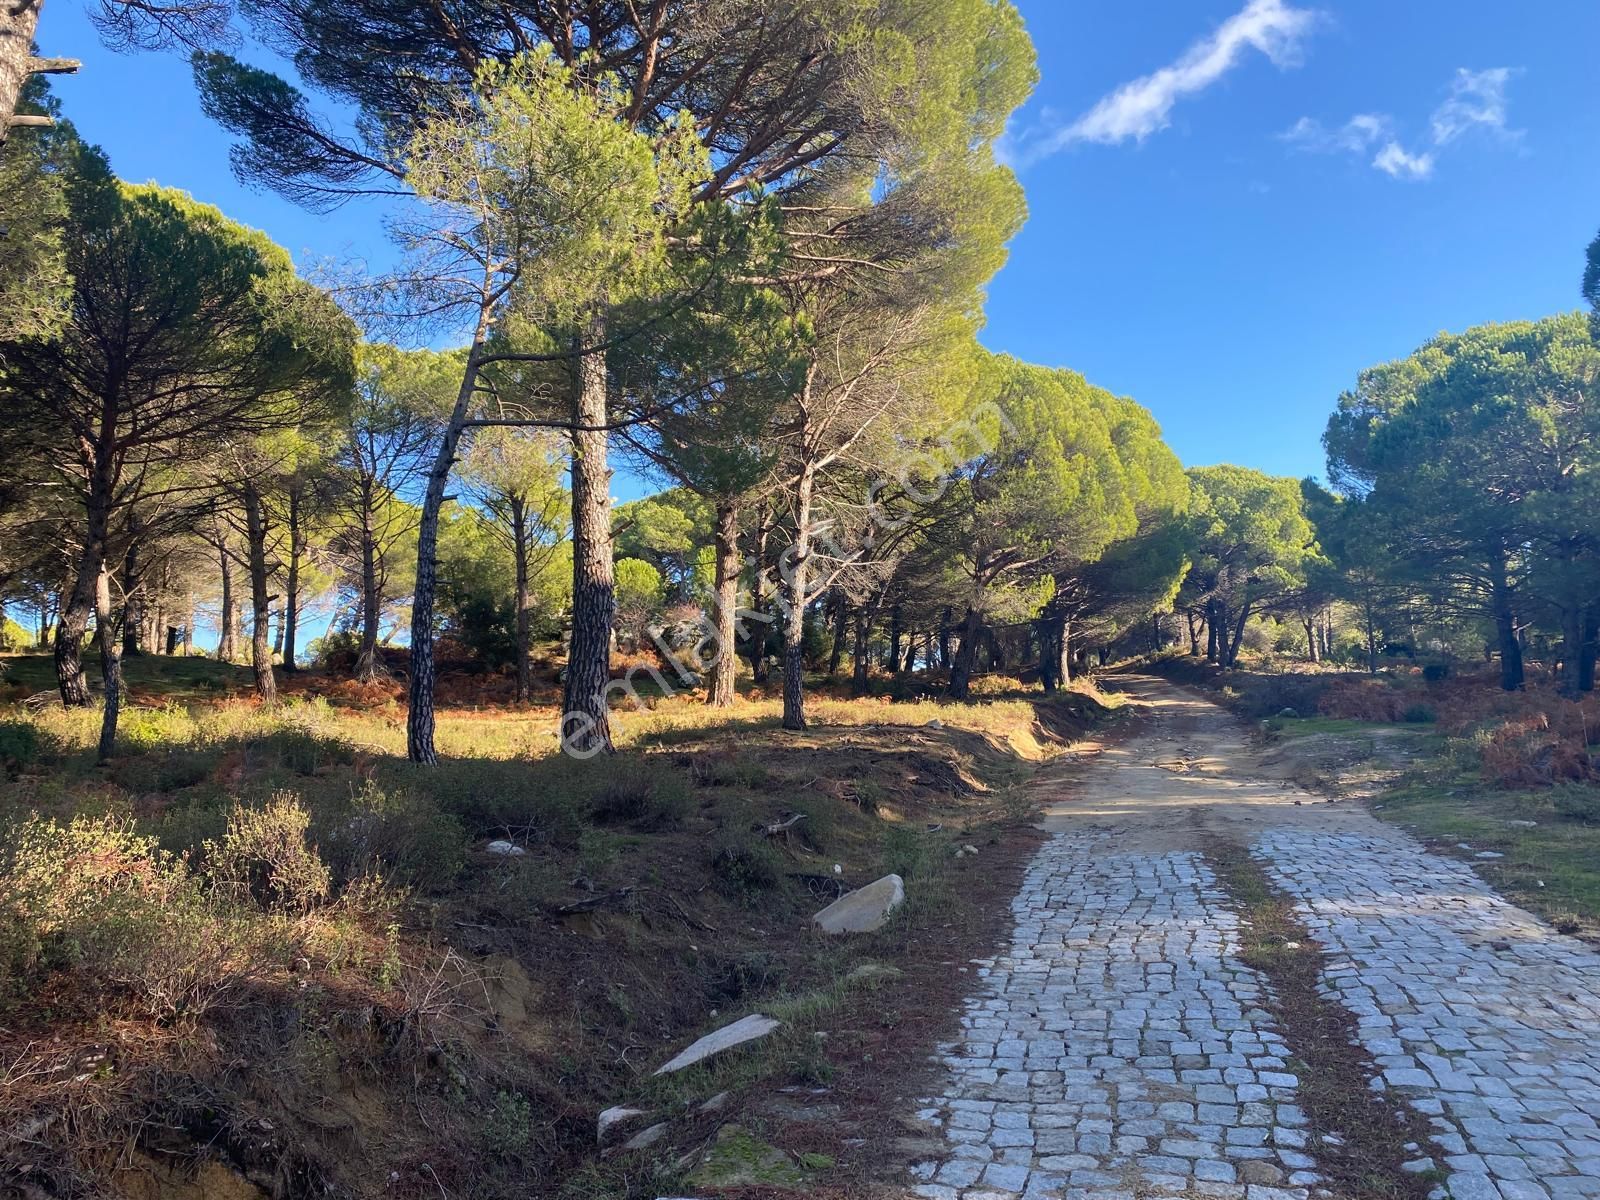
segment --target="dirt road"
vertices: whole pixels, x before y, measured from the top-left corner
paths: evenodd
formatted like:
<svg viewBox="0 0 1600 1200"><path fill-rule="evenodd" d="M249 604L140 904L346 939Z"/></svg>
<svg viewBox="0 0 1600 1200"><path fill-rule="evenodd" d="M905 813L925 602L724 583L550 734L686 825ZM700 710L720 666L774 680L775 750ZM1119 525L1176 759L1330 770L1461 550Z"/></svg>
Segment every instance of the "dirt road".
<svg viewBox="0 0 1600 1200"><path fill-rule="evenodd" d="M1014 933L1005 955L981 965L982 987L966 1004L963 1041L943 1048L948 1083L920 1114L942 1131L949 1152L917 1166L910 1193L933 1200L1168 1195L1304 1200L1332 1189L1326 1159L1347 1137L1329 1125L1325 1098L1309 1104L1307 1066L1282 997L1241 957L1242 907L1220 880L1212 846L1228 843L1249 850L1245 863L1292 903L1294 917L1322 949L1308 987L1342 1012L1369 1092L1389 1092L1422 1131L1402 1166L1426 1190L1464 1200L1588 1200L1600 1191L1600 955L1499 898L1464 864L1434 855L1352 802L1329 803L1276 777L1252 747L1250 730L1203 697L1154 678L1126 677L1121 684L1146 709L1139 730L1084 765L1055 767L1041 779L1049 839L1035 857L1013 905Z"/></svg>

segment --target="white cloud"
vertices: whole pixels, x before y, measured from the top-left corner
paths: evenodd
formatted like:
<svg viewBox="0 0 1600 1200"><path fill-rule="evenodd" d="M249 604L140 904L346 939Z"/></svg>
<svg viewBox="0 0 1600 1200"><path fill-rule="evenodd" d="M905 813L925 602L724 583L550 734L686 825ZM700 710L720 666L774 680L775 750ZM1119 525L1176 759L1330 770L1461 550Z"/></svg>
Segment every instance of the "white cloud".
<svg viewBox="0 0 1600 1200"><path fill-rule="evenodd" d="M1500 134L1506 133L1507 107L1505 91L1512 74L1511 68L1499 67L1475 72L1466 68L1459 68L1451 85L1449 97L1433 112L1431 123L1435 144L1444 146L1476 127L1483 127Z"/></svg>
<svg viewBox="0 0 1600 1200"><path fill-rule="evenodd" d="M1385 144L1372 161L1372 166L1394 178L1417 181L1429 178L1433 172L1434 156L1430 153L1411 155L1396 141L1391 140Z"/></svg>
<svg viewBox="0 0 1600 1200"><path fill-rule="evenodd" d="M1361 153L1390 135L1394 121L1386 114L1364 113L1350 118L1344 125L1330 130L1311 117L1303 117L1278 137L1299 149L1321 153L1344 152Z"/></svg>
<svg viewBox="0 0 1600 1200"><path fill-rule="evenodd" d="M1395 134L1395 120L1387 114L1370 112L1356 115L1339 127L1329 129L1312 117L1302 117L1278 138L1306 152L1366 154L1377 146L1370 166L1398 180L1419 181L1432 177L1437 155L1434 151L1413 153L1407 150ZM1506 87L1515 71L1503 67L1476 71L1460 68L1451 83L1449 96L1433 113L1430 121L1433 146L1443 149L1473 128L1485 128L1504 138L1513 139L1521 134L1506 129L1507 112Z"/></svg>
<svg viewBox="0 0 1600 1200"><path fill-rule="evenodd" d="M1179 99L1205 90L1236 66L1248 50L1255 49L1281 68L1297 65L1303 40L1321 19L1315 10L1292 8L1283 0L1252 0L1207 37L1189 47L1175 62L1116 89L1071 123L1060 124L1046 116L1039 127L1019 137L1002 141L1002 157L1018 166L1037 161L1078 142L1117 144L1131 139L1140 141L1169 125L1171 111Z"/></svg>

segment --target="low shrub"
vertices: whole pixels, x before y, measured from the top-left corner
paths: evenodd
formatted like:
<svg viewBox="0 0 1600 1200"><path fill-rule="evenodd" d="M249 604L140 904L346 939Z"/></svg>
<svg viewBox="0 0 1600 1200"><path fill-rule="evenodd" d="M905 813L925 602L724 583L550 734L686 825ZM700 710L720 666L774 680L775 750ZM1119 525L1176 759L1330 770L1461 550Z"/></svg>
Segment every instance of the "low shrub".
<svg viewBox="0 0 1600 1200"><path fill-rule="evenodd" d="M157 849L152 839L136 834L128 821L112 817L79 817L65 824L33 816L8 830L0 849L0 956L0 978L23 989L50 970L72 969L87 983L125 988L158 1020L199 1015L235 983L254 956L239 947L263 934L211 902L180 858Z"/></svg>
<svg viewBox="0 0 1600 1200"><path fill-rule="evenodd" d="M1555 705L1550 712L1538 712L1506 720L1478 735L1484 774L1502 787L1522 787L1593 779L1597 776L1586 723L1576 705Z"/></svg>
<svg viewBox="0 0 1600 1200"><path fill-rule="evenodd" d="M253 902L268 911L306 912L328 899L331 883L329 870L307 838L311 816L294 793L278 792L262 808L235 806L221 840L206 842L204 852L213 886L218 892L240 903Z"/></svg>
<svg viewBox="0 0 1600 1200"><path fill-rule="evenodd" d="M1327 685L1320 699L1318 711L1325 717L1374 722L1394 722L1399 720L1407 706L1407 699L1400 690L1382 679L1357 679L1348 678L1334 680Z"/></svg>
<svg viewBox="0 0 1600 1200"><path fill-rule="evenodd" d="M434 801L409 791L385 791L369 779L355 792L337 824L322 838L330 863L342 881L372 873L427 892L442 892L454 881L464 864L467 836L461 822L451 814L441 812Z"/></svg>
<svg viewBox="0 0 1600 1200"><path fill-rule="evenodd" d="M26 721L0 721L0 769L7 777L14 778L37 763L44 755L46 742L35 725Z"/></svg>
<svg viewBox="0 0 1600 1200"><path fill-rule="evenodd" d="M614 760L593 793L591 814L598 823L626 823L639 830L654 831L677 827L689 813L692 803L689 787L681 775L667 768L663 762Z"/></svg>
<svg viewBox="0 0 1600 1200"><path fill-rule="evenodd" d="M1600 824L1600 788L1590 784L1568 783L1557 785L1551 792L1552 805L1559 815L1588 825Z"/></svg>
<svg viewBox="0 0 1600 1200"><path fill-rule="evenodd" d="M1412 704L1405 709L1401 715L1403 721L1410 724L1430 724L1436 722L1437 716L1432 708L1424 704Z"/></svg>
<svg viewBox="0 0 1600 1200"><path fill-rule="evenodd" d="M719 893L730 899L748 902L779 887L782 881L782 870L777 854L765 841L748 837L723 842L711 853L710 864L713 883Z"/></svg>

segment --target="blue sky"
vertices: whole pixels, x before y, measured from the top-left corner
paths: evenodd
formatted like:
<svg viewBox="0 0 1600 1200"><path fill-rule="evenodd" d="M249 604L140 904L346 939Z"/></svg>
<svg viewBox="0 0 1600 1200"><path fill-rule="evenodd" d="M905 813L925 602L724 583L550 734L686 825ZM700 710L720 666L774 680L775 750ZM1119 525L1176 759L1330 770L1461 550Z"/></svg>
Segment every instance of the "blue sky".
<svg viewBox="0 0 1600 1200"><path fill-rule="evenodd" d="M1572 2L1517 6L1485 0L1339 0L1122 0L1118 3L1019 0L1040 57L1041 85L1015 121L1006 147L1027 189L1031 215L991 293L985 344L1036 362L1070 367L1151 407L1186 464L1232 461L1291 475L1321 471L1320 431L1336 397L1362 366L1405 354L1437 331L1485 321L1535 317L1575 306L1584 246L1600 226L1600 95L1592 85L1592 47L1600 42L1600 4ZM175 185L270 233L304 265L326 257L389 260L379 209L361 202L322 217L237 184L227 166L228 139L199 112L186 62L169 55L112 55L101 48L78 0L49 0L39 32L44 53L83 58L82 74L56 80L68 114L126 178ZM618 479L622 496L639 494L640 482Z"/></svg>

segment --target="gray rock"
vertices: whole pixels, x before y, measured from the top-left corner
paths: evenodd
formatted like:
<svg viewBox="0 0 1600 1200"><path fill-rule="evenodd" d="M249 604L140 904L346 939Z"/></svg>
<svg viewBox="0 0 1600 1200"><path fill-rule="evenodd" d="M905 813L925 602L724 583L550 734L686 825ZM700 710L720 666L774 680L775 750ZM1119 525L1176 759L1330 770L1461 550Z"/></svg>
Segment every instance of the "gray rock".
<svg viewBox="0 0 1600 1200"><path fill-rule="evenodd" d="M597 1142L603 1145L618 1131L617 1127L627 1124L649 1114L644 1110L620 1106L615 1106L600 1112L597 1124Z"/></svg>
<svg viewBox="0 0 1600 1200"><path fill-rule="evenodd" d="M496 839L488 843L485 847L486 852L494 855L506 857L519 857L527 854L525 849L505 839Z"/></svg>
<svg viewBox="0 0 1600 1200"><path fill-rule="evenodd" d="M659 1075L677 1072L733 1048L765 1037L781 1026L781 1022L759 1014L752 1014L701 1038L654 1072Z"/></svg>
<svg viewBox="0 0 1600 1200"><path fill-rule="evenodd" d="M645 1149L663 1139L667 1133L669 1128L668 1123L658 1123L643 1130L638 1133L620 1148L624 1151L635 1151Z"/></svg>
<svg viewBox="0 0 1600 1200"><path fill-rule="evenodd" d="M905 898L904 883L899 875L891 874L840 898L816 914L812 920L826 932L832 934L872 932L882 927L894 910L902 904Z"/></svg>

